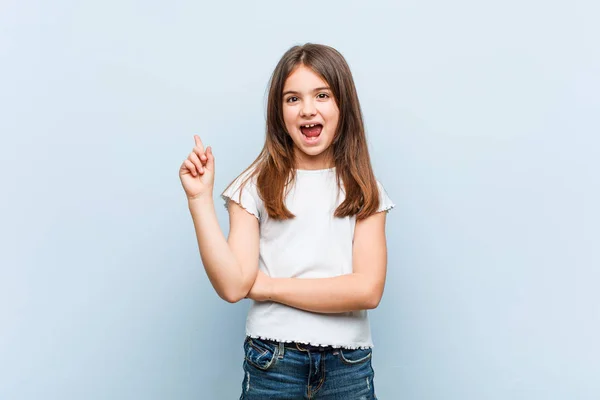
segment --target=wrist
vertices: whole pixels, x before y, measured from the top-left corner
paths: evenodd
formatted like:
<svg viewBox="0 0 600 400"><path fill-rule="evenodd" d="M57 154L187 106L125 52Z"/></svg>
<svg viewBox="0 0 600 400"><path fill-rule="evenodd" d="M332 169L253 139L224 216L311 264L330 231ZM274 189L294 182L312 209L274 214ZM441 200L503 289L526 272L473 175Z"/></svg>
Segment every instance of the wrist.
<svg viewBox="0 0 600 400"><path fill-rule="evenodd" d="M265 297L270 301L275 301L276 295L276 284L275 286L276 281L275 278L268 277L265 287Z"/></svg>
<svg viewBox="0 0 600 400"><path fill-rule="evenodd" d="M188 204L190 208L199 206L208 205L213 205L214 201L213 200L213 196L212 192L190 197L188 197Z"/></svg>

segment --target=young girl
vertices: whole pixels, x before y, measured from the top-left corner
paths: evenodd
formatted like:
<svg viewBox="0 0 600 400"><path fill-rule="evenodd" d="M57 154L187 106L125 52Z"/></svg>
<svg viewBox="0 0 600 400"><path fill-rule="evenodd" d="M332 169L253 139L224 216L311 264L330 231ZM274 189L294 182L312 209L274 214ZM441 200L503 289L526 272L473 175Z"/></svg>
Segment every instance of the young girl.
<svg viewBox="0 0 600 400"><path fill-rule="evenodd" d="M371 334L366 310L376 308L383 294L387 263L385 229L386 212L394 206L372 171L359 102L350 69L342 55L331 47L313 44L289 48L278 63L270 81L265 145L257 159L222 194L230 219L229 236L226 240L218 224L213 202L215 162L211 147L205 149L199 137L195 136L196 145L179 170L194 223L202 262L212 285L221 298L232 303L247 297L253 300L246 322L245 357L241 399L374 399Z"/></svg>

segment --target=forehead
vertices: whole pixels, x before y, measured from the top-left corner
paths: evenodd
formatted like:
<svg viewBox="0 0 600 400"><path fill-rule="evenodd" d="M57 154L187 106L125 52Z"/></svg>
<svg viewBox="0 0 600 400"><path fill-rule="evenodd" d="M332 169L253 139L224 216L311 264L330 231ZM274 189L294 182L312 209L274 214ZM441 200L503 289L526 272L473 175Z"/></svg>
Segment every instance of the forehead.
<svg viewBox="0 0 600 400"><path fill-rule="evenodd" d="M325 80L311 69L304 65L300 65L295 68L285 81L284 86L284 91L290 90L299 91L310 90L319 87L327 87L329 86Z"/></svg>

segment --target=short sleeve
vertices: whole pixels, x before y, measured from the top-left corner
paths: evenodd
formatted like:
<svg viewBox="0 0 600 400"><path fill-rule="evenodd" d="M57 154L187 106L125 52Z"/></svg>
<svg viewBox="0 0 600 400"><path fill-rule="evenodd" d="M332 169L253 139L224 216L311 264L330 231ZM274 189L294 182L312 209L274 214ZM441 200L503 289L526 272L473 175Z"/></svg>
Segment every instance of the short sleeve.
<svg viewBox="0 0 600 400"><path fill-rule="evenodd" d="M221 194L221 198L225 201L225 207L228 208L229 202L233 201L239 205L251 214L260 219L259 206L260 199L258 193L255 182L251 179L246 179L249 174L242 174Z"/></svg>
<svg viewBox="0 0 600 400"><path fill-rule="evenodd" d="M382 184L378 181L377 180L377 184L379 193L379 207L377 211L378 212L389 212L393 207L394 209L395 205L388 195L385 189Z"/></svg>

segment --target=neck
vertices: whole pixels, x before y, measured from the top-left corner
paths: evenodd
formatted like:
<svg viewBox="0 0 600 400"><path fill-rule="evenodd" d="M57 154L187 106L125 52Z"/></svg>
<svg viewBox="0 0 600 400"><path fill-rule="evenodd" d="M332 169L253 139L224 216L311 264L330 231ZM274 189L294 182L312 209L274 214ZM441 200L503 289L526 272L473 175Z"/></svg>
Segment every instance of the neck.
<svg viewBox="0 0 600 400"><path fill-rule="evenodd" d="M295 164L297 169L306 170L318 170L327 169L335 167L332 155L330 151L321 153L315 156L311 156L301 152L296 152L296 160Z"/></svg>

